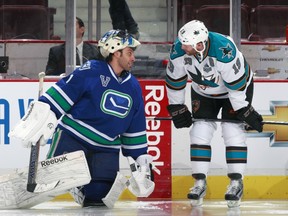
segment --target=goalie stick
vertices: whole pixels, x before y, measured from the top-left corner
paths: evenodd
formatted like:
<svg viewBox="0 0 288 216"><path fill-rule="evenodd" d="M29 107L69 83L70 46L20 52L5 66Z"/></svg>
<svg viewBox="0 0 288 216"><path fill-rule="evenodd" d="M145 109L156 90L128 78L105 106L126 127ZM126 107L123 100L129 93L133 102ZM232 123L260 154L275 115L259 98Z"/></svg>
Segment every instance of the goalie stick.
<svg viewBox="0 0 288 216"><path fill-rule="evenodd" d="M131 171L131 177L129 178L123 176L118 170L117 175L111 188L107 195L102 199L103 203L109 208L113 208L116 202L125 189L128 188L135 196L140 197L145 197L149 196L154 189L155 184L150 180L146 181L145 184L141 185L137 184L135 180L137 177L139 173L138 169L136 167L136 163L137 163L132 157L128 156L127 158ZM154 188L151 190L149 189Z"/></svg>
<svg viewBox="0 0 288 216"><path fill-rule="evenodd" d="M129 185L130 184L129 179L128 179L119 172L117 172L117 175L113 184L110 190L106 196L102 199L103 203L109 208L113 208L116 202L119 198L120 196L123 192Z"/></svg>
<svg viewBox="0 0 288 216"><path fill-rule="evenodd" d="M111 188L107 195L102 199L103 203L109 208L113 208L116 202L124 191L130 184L130 180L127 177L123 176L118 170L117 175ZM127 157L129 164L130 167L133 164L135 164L135 160L132 158L131 157ZM130 178L132 178L131 176Z"/></svg>
<svg viewBox="0 0 288 216"><path fill-rule="evenodd" d="M220 122L237 123L246 123L239 120L220 119L198 119L192 118L192 122L203 121L209 121ZM288 122L284 121L262 121L263 124L267 124L280 125L288 125ZM150 117L146 117L146 119L151 120L172 120L172 117L152 117L148 116Z"/></svg>
<svg viewBox="0 0 288 216"><path fill-rule="evenodd" d="M38 193L47 191L52 189L56 187L59 182L60 181L55 181L48 184L40 184L36 183L36 179L38 166L39 155L40 147L40 143L41 136L40 138L36 143L36 144L31 146L30 156L29 165L28 177L27 186L27 191L32 192L36 192ZM43 91L43 85L45 76L45 72L41 72L37 75L39 76L39 81L38 98L42 95Z"/></svg>

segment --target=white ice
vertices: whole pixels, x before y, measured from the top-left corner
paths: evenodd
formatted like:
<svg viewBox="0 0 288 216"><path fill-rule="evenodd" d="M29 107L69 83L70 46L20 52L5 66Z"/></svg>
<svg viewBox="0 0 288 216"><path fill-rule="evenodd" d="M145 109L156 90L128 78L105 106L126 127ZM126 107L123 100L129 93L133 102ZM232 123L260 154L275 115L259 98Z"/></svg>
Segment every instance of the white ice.
<svg viewBox="0 0 288 216"><path fill-rule="evenodd" d="M228 208L225 201L204 200L202 207L192 208L188 200L184 200L182 201L118 201L113 209L109 209L105 207L91 208L82 208L77 204L71 201L51 201L40 204L30 209L0 210L0 215L14 216L18 215L25 216L31 216L35 215L40 216L46 216L50 215L57 216L62 216L66 215L73 216L95 216L93 215L102 216L171 216L169 215L178 216L255 216L282 215L288 216L288 200L266 200L244 201L241 204L240 208Z"/></svg>

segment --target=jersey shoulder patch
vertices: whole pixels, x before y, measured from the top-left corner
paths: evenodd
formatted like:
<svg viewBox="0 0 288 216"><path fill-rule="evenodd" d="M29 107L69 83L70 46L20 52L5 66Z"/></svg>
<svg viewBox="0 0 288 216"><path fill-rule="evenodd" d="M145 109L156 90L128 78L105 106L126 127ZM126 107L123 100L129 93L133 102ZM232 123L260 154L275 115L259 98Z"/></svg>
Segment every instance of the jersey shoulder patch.
<svg viewBox="0 0 288 216"><path fill-rule="evenodd" d="M230 37L217 33L213 32L209 32L210 46L209 52L208 55L211 56L216 57L217 60L224 63L228 63L232 61L233 61L237 54L237 52L239 52L237 48Z"/></svg>
<svg viewBox="0 0 288 216"><path fill-rule="evenodd" d="M181 49L181 47L182 45L178 38L177 38L171 48L170 55L170 59L172 59L172 60L182 56L186 53Z"/></svg>

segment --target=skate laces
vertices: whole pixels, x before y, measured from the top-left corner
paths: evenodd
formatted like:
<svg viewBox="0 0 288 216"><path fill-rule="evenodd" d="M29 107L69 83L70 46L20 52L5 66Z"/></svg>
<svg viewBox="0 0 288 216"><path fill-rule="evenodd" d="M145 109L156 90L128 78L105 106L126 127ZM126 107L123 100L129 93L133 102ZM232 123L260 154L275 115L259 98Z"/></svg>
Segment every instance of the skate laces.
<svg viewBox="0 0 288 216"><path fill-rule="evenodd" d="M207 181L200 179L202 180L196 180L195 185L191 188L190 189L190 193L193 194L199 194L205 190L206 182Z"/></svg>
<svg viewBox="0 0 288 216"><path fill-rule="evenodd" d="M240 180L231 180L230 185L228 185L227 192L229 194L236 194L240 191L242 190L242 181Z"/></svg>

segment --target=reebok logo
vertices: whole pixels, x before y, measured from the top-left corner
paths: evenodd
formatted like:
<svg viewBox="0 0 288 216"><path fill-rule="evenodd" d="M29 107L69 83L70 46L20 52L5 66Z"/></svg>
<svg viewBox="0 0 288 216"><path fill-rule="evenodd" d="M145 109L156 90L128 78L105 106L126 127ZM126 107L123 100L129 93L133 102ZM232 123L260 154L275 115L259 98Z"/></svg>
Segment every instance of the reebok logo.
<svg viewBox="0 0 288 216"><path fill-rule="evenodd" d="M43 167L58 163L64 162L64 161L68 160L67 157L67 155L63 155L63 156L56 158L49 159L41 162L41 166Z"/></svg>

